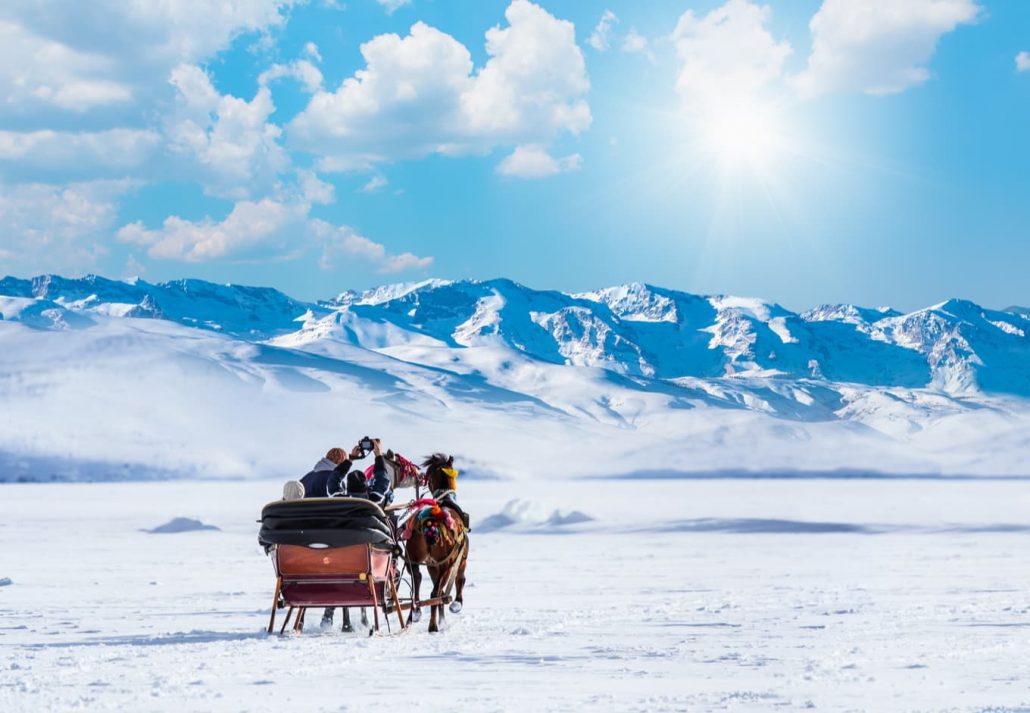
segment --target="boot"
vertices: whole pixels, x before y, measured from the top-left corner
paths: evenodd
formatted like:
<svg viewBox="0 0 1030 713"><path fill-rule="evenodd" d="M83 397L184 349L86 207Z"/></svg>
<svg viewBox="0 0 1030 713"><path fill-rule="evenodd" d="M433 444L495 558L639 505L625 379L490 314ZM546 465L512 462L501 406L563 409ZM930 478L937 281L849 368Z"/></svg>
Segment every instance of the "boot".
<svg viewBox="0 0 1030 713"><path fill-rule="evenodd" d="M323 630L327 630L332 628L334 615L334 608L325 608L322 619L321 618L320 628Z"/></svg>

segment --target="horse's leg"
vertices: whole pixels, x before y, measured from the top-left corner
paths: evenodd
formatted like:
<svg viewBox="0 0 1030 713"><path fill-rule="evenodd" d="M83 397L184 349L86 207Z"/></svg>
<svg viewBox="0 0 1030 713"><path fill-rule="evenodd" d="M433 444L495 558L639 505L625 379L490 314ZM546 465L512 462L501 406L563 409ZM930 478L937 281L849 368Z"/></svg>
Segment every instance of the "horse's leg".
<svg viewBox="0 0 1030 713"><path fill-rule="evenodd" d="M420 597L420 587L422 578L420 565L416 563L412 563L411 569L412 587L412 605L410 610L408 623L417 623L421 617L421 608L418 604Z"/></svg>
<svg viewBox="0 0 1030 713"><path fill-rule="evenodd" d="M433 582L433 587L431 597L434 599L440 596L440 590L441 572L439 568L435 567L427 567L431 578ZM441 617L443 607L435 604L431 606L431 617L428 631L432 633L439 631L438 618L438 612Z"/></svg>
<svg viewBox="0 0 1030 713"><path fill-rule="evenodd" d="M350 617L349 611L349 607L343 607L343 619L342 632L352 632L353 628Z"/></svg>
<svg viewBox="0 0 1030 713"><path fill-rule="evenodd" d="M449 594L448 585L453 569L456 565L453 561L451 563L443 567L439 576L439 583L437 587L437 597L442 598ZM445 622L447 607L442 603L438 604L439 612L439 624L442 626Z"/></svg>
<svg viewBox="0 0 1030 713"><path fill-rule="evenodd" d="M460 612L463 607L463 589L466 581L465 572L468 555L468 546L466 541L465 548L460 561L458 564L458 569L456 579L456 588L455 599L450 605L450 611L454 613Z"/></svg>
<svg viewBox="0 0 1030 713"><path fill-rule="evenodd" d="M365 607L361 607L361 620L363 628L367 628L369 624L369 621L366 609Z"/></svg>

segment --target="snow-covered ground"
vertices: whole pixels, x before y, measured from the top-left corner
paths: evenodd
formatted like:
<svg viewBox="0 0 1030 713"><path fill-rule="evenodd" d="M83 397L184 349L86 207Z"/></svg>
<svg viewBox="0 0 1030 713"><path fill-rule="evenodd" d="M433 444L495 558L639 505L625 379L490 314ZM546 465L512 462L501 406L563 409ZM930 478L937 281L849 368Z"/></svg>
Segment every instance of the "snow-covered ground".
<svg viewBox="0 0 1030 713"><path fill-rule="evenodd" d="M280 493L278 480L3 485L0 499L0 585L0 661L0 710L11 711L72 710L445 710L722 710L1013 711L1030 709L1030 570L1024 558L1030 530L1030 482L1023 480L556 480L543 462L533 480L469 480L461 485L461 498L474 515L466 608L438 635L426 633L426 619L410 634L372 638L316 630L282 638L263 635L272 596L272 571L255 538L259 508ZM161 534L146 531L185 517L219 528L194 532L182 520Z"/></svg>

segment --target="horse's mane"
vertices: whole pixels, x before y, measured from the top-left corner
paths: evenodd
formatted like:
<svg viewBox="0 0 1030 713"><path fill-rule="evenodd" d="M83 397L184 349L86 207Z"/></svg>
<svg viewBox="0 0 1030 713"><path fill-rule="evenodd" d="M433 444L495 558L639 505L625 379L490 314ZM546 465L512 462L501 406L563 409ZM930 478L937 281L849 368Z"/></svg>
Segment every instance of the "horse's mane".
<svg viewBox="0 0 1030 713"><path fill-rule="evenodd" d="M426 469L426 473L428 477L428 483L431 490L437 490L436 485L439 481L438 469L445 467L453 467L454 457L440 452L436 452L429 456L422 462L422 466Z"/></svg>
<svg viewBox="0 0 1030 713"><path fill-rule="evenodd" d="M450 467L453 463L453 456L449 456L441 452L436 452L429 456L427 456L421 465L428 470L432 470L441 467Z"/></svg>

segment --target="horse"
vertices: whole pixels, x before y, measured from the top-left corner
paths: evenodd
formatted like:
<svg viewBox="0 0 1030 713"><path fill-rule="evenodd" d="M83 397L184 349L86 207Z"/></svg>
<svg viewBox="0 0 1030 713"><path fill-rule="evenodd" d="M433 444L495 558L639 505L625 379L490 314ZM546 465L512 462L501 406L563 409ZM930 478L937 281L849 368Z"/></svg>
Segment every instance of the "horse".
<svg viewBox="0 0 1030 713"><path fill-rule="evenodd" d="M444 504L441 508L450 514L449 522L438 522L440 536L431 546L420 523L414 523L410 537L406 544L406 557L412 576L412 602L418 602L421 579L420 565L425 565L433 582L432 599L449 595L452 584L456 586L455 597L449 608L453 614L461 611L463 604L463 592L469 547L468 535L462 524L460 513ZM443 467L450 468L453 464L453 458L440 454L433 454L422 465L427 467L428 487L435 497L451 489L453 485L441 471ZM443 604L436 604L431 607L429 632L438 632L444 617ZM422 614L413 607L408 622L417 622Z"/></svg>

